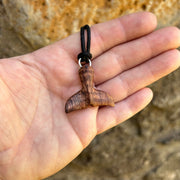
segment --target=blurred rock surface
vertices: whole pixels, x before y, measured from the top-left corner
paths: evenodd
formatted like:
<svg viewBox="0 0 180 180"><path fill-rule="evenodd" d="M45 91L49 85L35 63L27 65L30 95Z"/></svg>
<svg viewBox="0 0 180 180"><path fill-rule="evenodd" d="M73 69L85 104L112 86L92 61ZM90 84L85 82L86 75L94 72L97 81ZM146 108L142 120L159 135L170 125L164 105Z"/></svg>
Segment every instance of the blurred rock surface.
<svg viewBox="0 0 180 180"><path fill-rule="evenodd" d="M154 92L154 98L151 104L145 109L129 120L114 128L96 137L90 145L71 163L57 174L46 180L180 180L180 107L180 70L178 70L150 86ZM149 0L145 1L113 0L89 1L67 0L61 1L51 0L53 1L36 0L32 1L28 0L21 1L7 0L0 1L0 57L10 57L26 53L65 37L72 33L78 31L80 26L87 23L92 24L105 21L122 15L140 10L148 10L154 12L158 18L159 26L176 25L180 24L180 0Z"/></svg>
<svg viewBox="0 0 180 180"><path fill-rule="evenodd" d="M26 0L3 0L3 4L6 10L10 23L21 37L23 36L23 40L30 42L33 47L36 48L43 46L65 37L72 33L77 32L82 25L87 24L91 25L97 23L106 21L117 17L126 14L144 10L154 12L157 16L159 21L159 25L162 26L169 24L177 24L180 19L180 4L179 0L112 0L82 0Z"/></svg>

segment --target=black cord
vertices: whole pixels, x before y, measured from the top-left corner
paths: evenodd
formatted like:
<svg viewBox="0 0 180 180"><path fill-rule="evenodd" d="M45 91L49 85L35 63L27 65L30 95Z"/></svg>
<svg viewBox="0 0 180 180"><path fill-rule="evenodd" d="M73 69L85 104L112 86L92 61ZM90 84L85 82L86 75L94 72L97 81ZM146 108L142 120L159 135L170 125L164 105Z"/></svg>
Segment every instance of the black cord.
<svg viewBox="0 0 180 180"><path fill-rule="evenodd" d="M80 59L81 57L81 62L85 62L87 63L90 61L88 60L92 58L92 54L90 52L91 34L91 33L89 25L84 25L86 26L81 27L80 34L81 38L80 36L81 44L81 48L82 52L79 54L78 54L77 58ZM85 48L85 30L87 30L87 45L85 50Z"/></svg>

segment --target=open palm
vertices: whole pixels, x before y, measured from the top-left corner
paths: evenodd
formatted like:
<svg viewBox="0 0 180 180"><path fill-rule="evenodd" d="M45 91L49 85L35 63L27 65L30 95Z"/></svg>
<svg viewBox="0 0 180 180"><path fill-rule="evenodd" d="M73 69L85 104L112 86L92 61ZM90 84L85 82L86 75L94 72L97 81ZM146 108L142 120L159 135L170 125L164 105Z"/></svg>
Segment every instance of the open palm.
<svg viewBox="0 0 180 180"><path fill-rule="evenodd" d="M80 37L79 33L70 36L58 42L29 54L2 60L0 62L0 101L1 105L0 110L0 179L7 180L25 180L34 180L42 179L53 174L64 167L78 155L91 141L96 135L112 127L129 118L142 109L149 103L152 98L152 91L148 88L144 88L148 85L178 68L180 61L180 54L176 49L180 44L180 33L178 29L174 27L169 27L152 32L156 27L156 18L150 13L143 12L133 14L92 26L91 31L91 52L93 56L92 66L95 72L95 83L96 87L109 93L115 100L115 107L106 107L100 108L96 107L75 111L66 115L64 107L67 99L81 88L78 72L79 67L76 58L77 54L81 51L80 46Z"/></svg>

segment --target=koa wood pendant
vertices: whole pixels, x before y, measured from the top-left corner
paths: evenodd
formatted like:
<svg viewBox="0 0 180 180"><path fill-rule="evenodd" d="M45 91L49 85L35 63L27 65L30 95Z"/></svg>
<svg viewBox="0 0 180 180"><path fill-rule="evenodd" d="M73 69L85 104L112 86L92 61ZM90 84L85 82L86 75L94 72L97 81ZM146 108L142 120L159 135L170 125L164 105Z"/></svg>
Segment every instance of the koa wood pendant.
<svg viewBox="0 0 180 180"><path fill-rule="evenodd" d="M91 60L92 56L89 51L90 51L90 29L88 25L87 25L81 28L81 46L82 52L78 56L80 68L79 71L79 75L82 86L82 89L68 99L65 106L65 112L68 113L77 110L84 109L90 107L101 106L105 106L109 105L110 106L114 106L114 102L112 97L105 92L100 90L97 90L94 86L94 72L92 67L91 66ZM84 29L87 29L87 50L85 50L85 46ZM85 62L85 64L81 66L81 62Z"/></svg>
<svg viewBox="0 0 180 180"><path fill-rule="evenodd" d="M104 106L108 105L110 106L114 106L114 102L112 97L107 94L106 92L95 89L93 80L94 72L92 67L88 65L85 65L80 68L79 73L80 78L82 86L82 89L71 97L68 100L66 104L65 109L66 113L76 110L83 109L89 107L100 106Z"/></svg>

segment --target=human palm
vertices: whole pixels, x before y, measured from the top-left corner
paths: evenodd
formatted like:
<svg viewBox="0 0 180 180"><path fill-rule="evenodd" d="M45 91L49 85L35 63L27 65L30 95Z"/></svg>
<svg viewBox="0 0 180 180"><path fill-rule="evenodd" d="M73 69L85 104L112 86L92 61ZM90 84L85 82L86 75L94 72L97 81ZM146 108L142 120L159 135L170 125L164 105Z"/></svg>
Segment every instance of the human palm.
<svg viewBox="0 0 180 180"><path fill-rule="evenodd" d="M129 118L142 109L149 103L152 98L152 91L148 88L144 88L148 85L178 68L180 61L180 55L176 49L180 44L180 33L178 29L174 27L170 27L152 32L156 26L156 20L153 14L141 12L92 26L91 31L91 52L93 55L92 65L95 72L95 83L96 87L109 93L115 99L115 107L93 107L86 109L76 111L66 114L64 109L67 99L81 88L80 81L78 75L78 66L76 58L77 54L81 51L80 46L79 33L70 36L58 42L29 54L2 60L0 62L0 102L1 102L0 115L0 179L6 180L17 179L19 180L24 179L31 180L42 179L51 175L64 167L78 155L91 141L96 135L116 125Z"/></svg>

